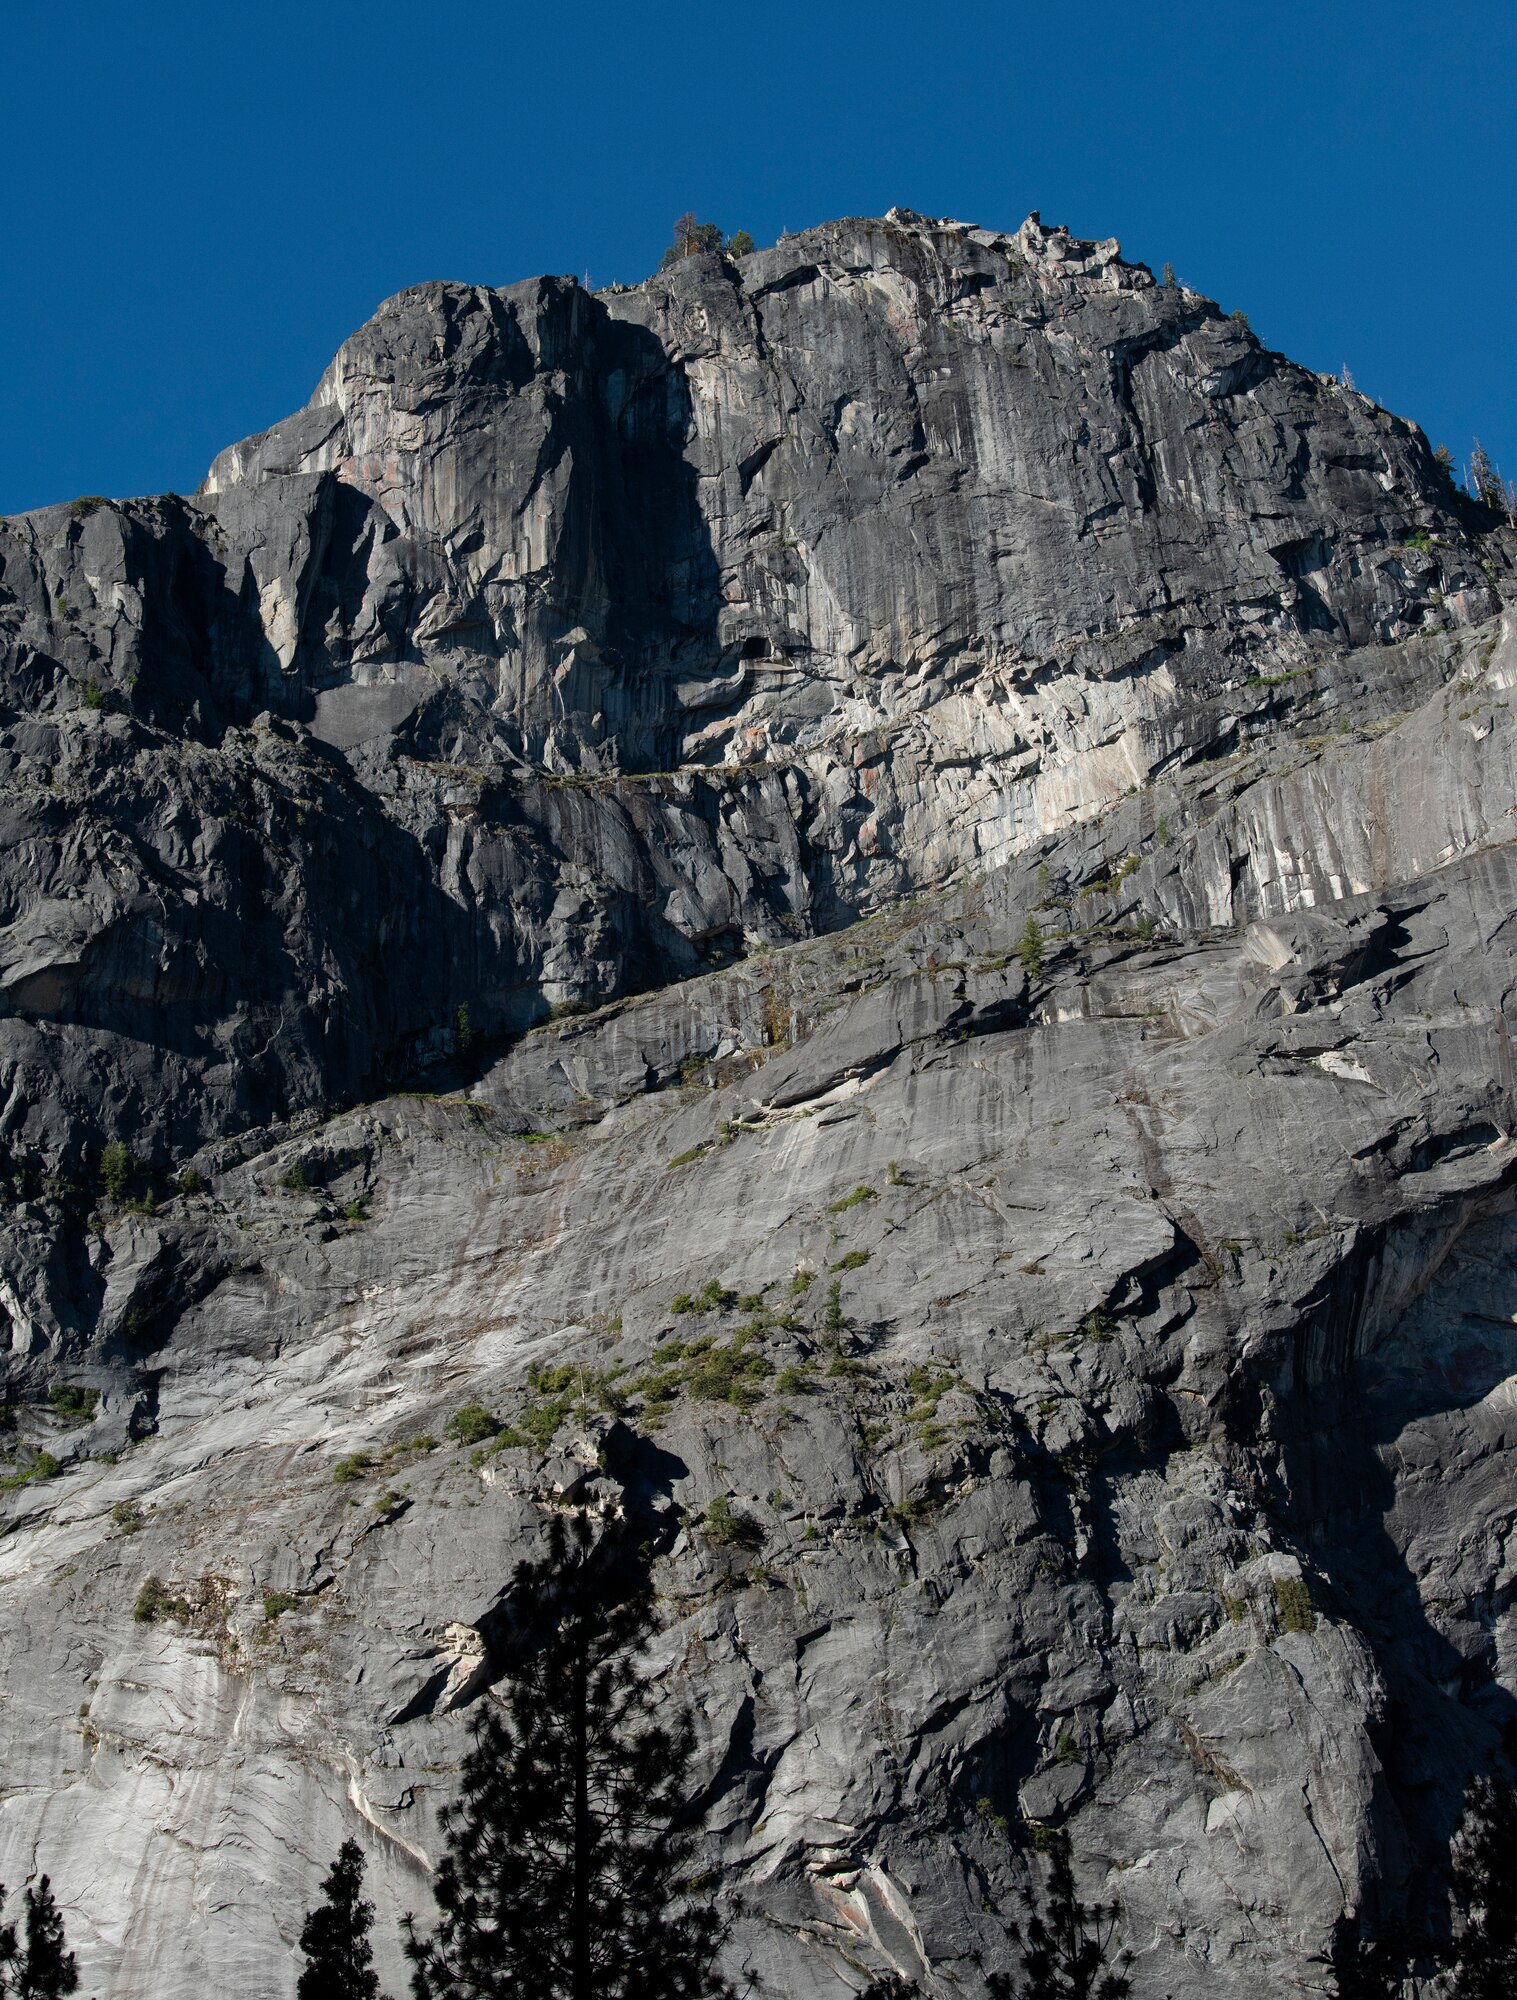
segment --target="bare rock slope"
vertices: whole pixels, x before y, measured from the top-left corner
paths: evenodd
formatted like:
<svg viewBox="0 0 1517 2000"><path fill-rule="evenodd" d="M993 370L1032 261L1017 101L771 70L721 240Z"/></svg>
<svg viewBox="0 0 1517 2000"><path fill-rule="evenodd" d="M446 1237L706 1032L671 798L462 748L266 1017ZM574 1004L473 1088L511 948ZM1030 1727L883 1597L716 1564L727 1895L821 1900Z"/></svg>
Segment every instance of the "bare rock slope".
<svg viewBox="0 0 1517 2000"><path fill-rule="evenodd" d="M565 1499L644 1512L660 1538L666 1684L698 1708L712 1857L746 1898L731 1957L766 1992L826 2000L895 1965L934 1992L982 1992L1045 1825L1069 1826L1083 1885L1119 1906L1143 1997L1306 1990L1335 1917L1424 1899L1464 1778L1512 1716L1513 1083L1510 1052L1517 659L1510 538L1447 484L1417 429L1266 349L1212 303L1032 219L1009 237L893 211L593 296L566 280L404 292L343 347L304 412L221 455L195 501L85 502L0 523L1 1023L10 1451L0 1555L0 1880L50 1868L94 1982L122 2000L268 1985L337 1840L364 1822L382 1906L420 1907L468 1711L491 1683L508 1572ZM478 1402L501 1428L458 1442L449 1418Z"/></svg>

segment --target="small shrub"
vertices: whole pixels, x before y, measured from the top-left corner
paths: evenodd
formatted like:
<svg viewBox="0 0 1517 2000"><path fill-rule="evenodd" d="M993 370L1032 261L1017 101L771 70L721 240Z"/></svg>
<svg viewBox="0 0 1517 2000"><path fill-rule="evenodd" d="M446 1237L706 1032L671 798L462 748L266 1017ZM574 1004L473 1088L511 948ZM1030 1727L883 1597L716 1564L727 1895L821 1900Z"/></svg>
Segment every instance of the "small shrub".
<svg viewBox="0 0 1517 2000"><path fill-rule="evenodd" d="M772 1363L762 1354L745 1348L736 1342L716 1347L697 1357L687 1367L684 1384L692 1394L708 1400L729 1402L742 1407L757 1401L762 1393L761 1385L773 1372Z"/></svg>
<svg viewBox="0 0 1517 2000"><path fill-rule="evenodd" d="M56 1415L69 1422L83 1422L92 1417L99 1399L97 1390L72 1384L54 1383L49 1388L49 1400Z"/></svg>
<svg viewBox="0 0 1517 2000"><path fill-rule="evenodd" d="M373 1469L373 1459L367 1451L360 1450L350 1454L338 1461L332 1472L333 1483L348 1484L358 1481Z"/></svg>
<svg viewBox="0 0 1517 2000"><path fill-rule="evenodd" d="M1299 1577L1287 1578L1276 1577L1273 1581L1273 1587L1282 1625L1285 1631L1295 1633L1311 1633L1315 1630L1316 1619L1308 1586L1305 1580Z"/></svg>
<svg viewBox="0 0 1517 2000"><path fill-rule="evenodd" d="M667 1170L672 1170L692 1163L709 1151L710 1142L702 1142L677 1155L667 1163Z"/></svg>
<svg viewBox="0 0 1517 2000"><path fill-rule="evenodd" d="M105 700L104 691L94 676L88 676L83 684L82 697L84 707L88 710L99 711L104 707Z"/></svg>
<svg viewBox="0 0 1517 2000"><path fill-rule="evenodd" d="M708 1505L701 1526L707 1540L719 1546L755 1548L762 1546L763 1534L757 1523L733 1510L727 1497L719 1494Z"/></svg>
<svg viewBox="0 0 1517 2000"><path fill-rule="evenodd" d="M311 1188L311 1182L302 1163L297 1162L279 1177L277 1184L281 1190L297 1194L308 1193Z"/></svg>
<svg viewBox="0 0 1517 2000"><path fill-rule="evenodd" d="M121 1141L109 1141L101 1150L99 1165L100 1181L108 1197L117 1203L124 1198L137 1171L137 1164L127 1147Z"/></svg>
<svg viewBox="0 0 1517 2000"><path fill-rule="evenodd" d="M480 1403L474 1402L463 1406L448 1420L445 1433L456 1443L468 1445L479 1444L495 1435L500 1427L491 1412Z"/></svg>
<svg viewBox="0 0 1517 2000"><path fill-rule="evenodd" d="M1237 1625L1245 1621L1247 1614L1247 1601L1243 1598L1224 1592L1221 1596L1222 1608L1230 1623Z"/></svg>
<svg viewBox="0 0 1517 2000"><path fill-rule="evenodd" d="M353 1224L361 1223L367 1219L367 1203L362 1197L345 1203L341 1210L342 1219Z"/></svg>
<svg viewBox="0 0 1517 2000"><path fill-rule="evenodd" d="M465 1002L458 1007L455 1017L455 1047L459 1055L467 1055L472 1045L473 1035L470 1023L469 1005Z"/></svg>
<svg viewBox="0 0 1517 2000"><path fill-rule="evenodd" d="M751 234L745 230L738 230L731 235L726 246L728 254L736 259L753 253L755 245Z"/></svg>
<svg viewBox="0 0 1517 2000"><path fill-rule="evenodd" d="M1161 816L1155 825L1155 841L1158 846L1162 847L1167 845L1170 837L1170 833L1167 818Z"/></svg>
<svg viewBox="0 0 1517 2000"><path fill-rule="evenodd" d="M1241 327L1243 331L1247 332L1251 331L1251 324L1248 314L1240 309L1234 309L1229 315L1230 320Z"/></svg>
<svg viewBox="0 0 1517 2000"><path fill-rule="evenodd" d="M34 1482L48 1480L58 1475L62 1468L59 1460L51 1452L41 1451L26 1469L0 1478L0 1490L15 1490Z"/></svg>
<svg viewBox="0 0 1517 2000"><path fill-rule="evenodd" d="M137 1502L130 1500L124 1500L115 1504L111 1511L111 1521L121 1534L129 1536L141 1531L146 1524L145 1518Z"/></svg>
<svg viewBox="0 0 1517 2000"><path fill-rule="evenodd" d="M869 1262L871 1254L868 1250L856 1249L848 1252L841 1258L829 1266L830 1270L837 1272L851 1271L860 1268Z"/></svg>
<svg viewBox="0 0 1517 2000"><path fill-rule="evenodd" d="M175 1191L182 1196L197 1196L205 1191L206 1183L202 1175L193 1167L185 1167L176 1174L174 1180Z"/></svg>
<svg viewBox="0 0 1517 2000"><path fill-rule="evenodd" d="M288 1592L272 1591L265 1593L263 1600L263 1610L265 1622L274 1624L284 1613L296 1610L299 1604L298 1597Z"/></svg>
<svg viewBox="0 0 1517 2000"><path fill-rule="evenodd" d="M106 496L95 494L89 494L76 497L70 504L70 514L73 519L83 519L95 510L109 504Z"/></svg>
<svg viewBox="0 0 1517 2000"><path fill-rule="evenodd" d="M808 1269L800 1269L793 1275L790 1285L790 1292L792 1297L798 1297L803 1295L807 1292L814 1281L815 1273Z"/></svg>
<svg viewBox="0 0 1517 2000"><path fill-rule="evenodd" d="M429 1434L423 1433L411 1438L398 1441L386 1447L383 1456L387 1463L402 1458L427 1454L438 1449L438 1441Z"/></svg>
<svg viewBox="0 0 1517 2000"><path fill-rule="evenodd" d="M143 1582L133 1606L133 1617L136 1622L150 1624L168 1616L182 1621L190 1615L190 1607L184 1598L172 1592L162 1579L151 1573Z"/></svg>
<svg viewBox="0 0 1517 2000"><path fill-rule="evenodd" d="M839 1214L878 1198L875 1189L865 1184L858 1184L850 1194L829 1205L827 1212L831 1214Z"/></svg>
<svg viewBox="0 0 1517 2000"><path fill-rule="evenodd" d="M782 1368L775 1380L776 1394L787 1395L807 1393L811 1387L811 1379L806 1370L799 1366L792 1364Z"/></svg>
<svg viewBox="0 0 1517 2000"><path fill-rule="evenodd" d="M670 1311L678 1315L726 1311L739 1303L737 1294L713 1278L697 1294L683 1293L677 1294L670 1304Z"/></svg>
<svg viewBox="0 0 1517 2000"><path fill-rule="evenodd" d="M1080 1751L1074 1736L1068 1731L1061 1731L1056 1742L1054 1756L1057 1763L1063 1765L1072 1765L1080 1761Z"/></svg>
<svg viewBox="0 0 1517 2000"><path fill-rule="evenodd" d="M1087 1315L1082 1323L1082 1331L1086 1338L1099 1343L1107 1343L1115 1337L1117 1330L1116 1324L1104 1310L1098 1309Z"/></svg>

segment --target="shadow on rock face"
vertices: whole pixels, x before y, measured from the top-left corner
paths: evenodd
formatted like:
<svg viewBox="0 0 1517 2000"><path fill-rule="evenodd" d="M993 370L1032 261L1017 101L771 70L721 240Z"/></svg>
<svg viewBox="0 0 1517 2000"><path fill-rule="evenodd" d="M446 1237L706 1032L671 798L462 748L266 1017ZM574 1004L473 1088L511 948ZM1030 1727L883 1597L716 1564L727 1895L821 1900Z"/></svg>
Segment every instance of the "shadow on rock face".
<svg viewBox="0 0 1517 2000"><path fill-rule="evenodd" d="M1293 1513L1332 1572L1341 1609L1366 1636L1385 1681L1386 1704L1372 1738L1385 1770L1372 1815L1385 1846L1380 1913L1438 1923L1448 1846L1460 1819L1465 1779L1486 1767L1517 1718L1517 1702L1502 1684L1499 1626L1512 1601L1511 1586L1484 1581L1503 1572L1499 1545L1510 1531L1517 1344L1517 1203L1510 1189L1480 1200L1449 1199L1393 1240L1366 1242L1299 1335L1298 1355L1318 1336L1332 1359L1305 1396L1284 1453ZM1424 1146L1428 1167L1450 1149Z"/></svg>

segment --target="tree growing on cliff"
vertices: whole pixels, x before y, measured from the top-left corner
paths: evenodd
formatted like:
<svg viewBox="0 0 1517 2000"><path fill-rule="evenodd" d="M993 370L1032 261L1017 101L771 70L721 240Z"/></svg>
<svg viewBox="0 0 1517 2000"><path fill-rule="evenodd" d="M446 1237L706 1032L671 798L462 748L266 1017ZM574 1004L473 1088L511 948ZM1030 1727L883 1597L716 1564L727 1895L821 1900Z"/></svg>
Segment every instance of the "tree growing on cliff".
<svg viewBox="0 0 1517 2000"><path fill-rule="evenodd" d="M512 1630L504 1662L503 1700L482 1705L462 1772L461 1796L445 1817L447 1849L434 1885L440 1921L426 1937L406 1918L415 2000L723 2000L730 1991L713 1970L725 1923L687 1879L695 1829L685 1803L694 1736L688 1713L657 1720L652 1689L636 1664L655 1626L646 1561L617 1529L597 1540L579 1515L570 1526L555 1518L545 1559L517 1567L511 1593Z"/></svg>
<svg viewBox="0 0 1517 2000"><path fill-rule="evenodd" d="M374 1906L361 1897L365 1860L356 1840L345 1839L322 1886L322 1900L306 1917L299 1945L306 1961L297 1985L297 2000L380 2000L378 1978L372 1967L371 1929Z"/></svg>
<svg viewBox="0 0 1517 2000"><path fill-rule="evenodd" d="M42 1875L35 1889L25 1891L25 1943L19 1942L14 1925L0 1926L0 1995L9 2000L64 2000L80 1986L74 1954L67 1949L63 1920L52 1895L48 1876ZM0 1884L0 1908L4 1905L5 1889Z"/></svg>
<svg viewBox="0 0 1517 2000"><path fill-rule="evenodd" d="M1498 513L1505 513L1503 486L1499 475L1488 454L1477 437L1473 442L1468 471L1469 491L1480 504Z"/></svg>
<svg viewBox="0 0 1517 2000"><path fill-rule="evenodd" d="M754 247L753 239L747 231L739 230L726 240L721 229L716 223L699 221L693 211L688 211L676 219L672 233L672 241L663 254L659 265L660 271L670 269L685 258L702 252L719 253L725 251L734 257L750 254Z"/></svg>
<svg viewBox="0 0 1517 2000"><path fill-rule="evenodd" d="M1016 946L1017 957L1030 983L1035 984L1042 975L1045 962L1045 936L1034 915L1029 914Z"/></svg>

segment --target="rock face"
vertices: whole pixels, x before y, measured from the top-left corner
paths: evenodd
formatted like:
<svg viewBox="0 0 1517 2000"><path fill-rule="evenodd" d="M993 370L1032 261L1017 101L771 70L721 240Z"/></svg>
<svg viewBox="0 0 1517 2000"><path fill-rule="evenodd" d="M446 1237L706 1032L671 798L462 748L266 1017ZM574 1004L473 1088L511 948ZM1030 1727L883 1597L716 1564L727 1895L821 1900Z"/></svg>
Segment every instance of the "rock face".
<svg viewBox="0 0 1517 2000"><path fill-rule="evenodd" d="M123 2000L268 1984L344 1831L363 1832L382 1909L420 1908L468 1712L490 1684L508 1574L566 1499L659 1516L666 1684L699 1711L712 1858L746 1897L731 1956L763 1992L829 2000L893 1964L935 1992L981 1993L1036 1866L1029 1827L1068 1825L1083 1886L1119 1907L1144 1998L1306 1990L1335 1917L1425 1902L1465 1778L1513 1714L1511 1399L1517 1121L1510 1056L1517 650L1511 538L1446 483L1416 429L1273 353L1210 302L1032 218L1010 237L892 211L593 296L566 280L404 292L343 347L304 412L221 455L196 500L76 504L0 523L0 746L7 761L0 968L11 1472L0 1561L0 1880L51 1870L92 1983ZM505 1428L472 1452L446 1426L478 1400ZM750 1525L738 1544L704 1521L719 1496Z"/></svg>

